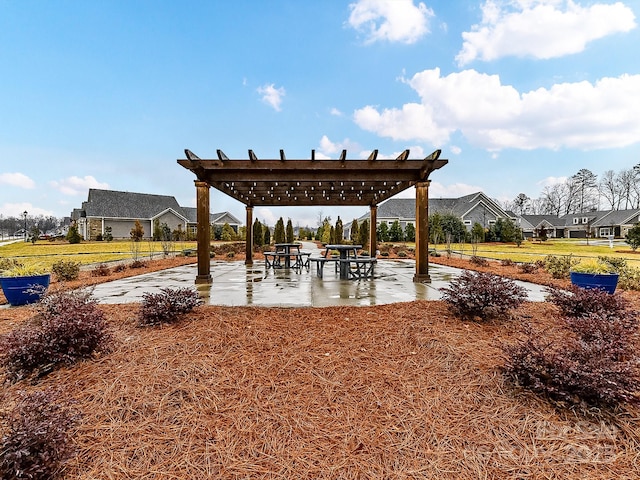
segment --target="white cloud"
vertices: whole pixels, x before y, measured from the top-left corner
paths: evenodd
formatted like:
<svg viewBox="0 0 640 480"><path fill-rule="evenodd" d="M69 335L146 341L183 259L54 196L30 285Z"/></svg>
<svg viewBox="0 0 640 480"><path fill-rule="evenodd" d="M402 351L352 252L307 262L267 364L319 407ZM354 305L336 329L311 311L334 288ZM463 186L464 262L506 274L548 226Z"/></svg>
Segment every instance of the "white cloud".
<svg viewBox="0 0 640 480"><path fill-rule="evenodd" d="M414 6L413 0L360 0L350 5L351 12L348 23L354 29L365 34L365 43L371 43L382 40L386 40L390 42L399 42L409 44L414 43L429 32L428 19L434 16L433 10L427 8L425 4L421 2Z"/></svg>
<svg viewBox="0 0 640 480"><path fill-rule="evenodd" d="M54 216L53 211L40 208L41 207L34 207L31 203L25 202L19 203L4 203L1 207L0 205L0 210L5 217L14 217L23 218L23 212L27 211L28 217L41 216L39 215L48 216Z"/></svg>
<svg viewBox="0 0 640 480"><path fill-rule="evenodd" d="M366 106L354 112L354 120L362 129L396 140L411 140L430 143L439 147L448 141L453 131L459 131L475 146L491 151L512 148L527 150L542 148L554 149L573 148L588 150L628 146L640 142L640 118L637 114L640 104L640 75L624 75L612 78L602 78L594 83L584 82L557 84L548 89L542 88L521 94L512 86L502 84L499 76L479 73L474 70L467 70L441 77L439 68L417 73L407 82L421 98L421 103L408 103L399 108L379 110L372 106Z"/></svg>
<svg viewBox="0 0 640 480"><path fill-rule="evenodd" d="M567 180L567 176L557 177L550 176L545 178L538 182L536 184L542 188L559 184L564 184Z"/></svg>
<svg viewBox="0 0 640 480"><path fill-rule="evenodd" d="M262 224L265 224L269 226L275 226L278 219L272 211L268 208L262 208L256 209L256 218L258 218Z"/></svg>
<svg viewBox="0 0 640 480"><path fill-rule="evenodd" d="M86 194L90 188L105 189L109 189L109 184L97 181L93 176L86 176L82 178L76 176L72 176L59 181L51 181L50 185L65 195L73 196Z"/></svg>
<svg viewBox="0 0 640 480"><path fill-rule="evenodd" d="M34 189L36 185L32 179L25 175L21 173L16 172L14 173L0 173L0 184L3 184L26 189Z"/></svg>
<svg viewBox="0 0 640 480"><path fill-rule="evenodd" d="M336 116L343 116L343 113L338 109L334 107L335 108L331 108L330 113L331 115Z"/></svg>
<svg viewBox="0 0 640 480"><path fill-rule="evenodd" d="M451 145L449 148L449 151L455 155L458 155L462 153L462 149L460 147Z"/></svg>
<svg viewBox="0 0 640 480"><path fill-rule="evenodd" d="M462 36L464 40L462 48L456 57L459 65L463 66L477 59L490 61L506 56L529 57L548 59L576 53L583 51L588 43L615 33L627 32L636 27L635 18L632 9L619 2L612 4L596 3L584 8L570 0L518 0L514 1L494 0L487 0L482 7L483 15L481 23L473 26L471 32L463 32Z"/></svg>
<svg viewBox="0 0 640 480"><path fill-rule="evenodd" d="M285 87L275 88L274 84L266 84L263 86L258 88L257 91L262 96L262 100L273 108L277 111L281 111L281 105L283 98L286 94Z"/></svg>
<svg viewBox="0 0 640 480"><path fill-rule="evenodd" d="M326 159L335 158L341 153L343 149L347 149L347 159L350 155L349 152L360 152L362 150L359 144L347 138L341 142L335 143L330 140L326 135L323 135L320 141L319 152L315 152L318 159ZM352 153L350 158L354 158Z"/></svg>

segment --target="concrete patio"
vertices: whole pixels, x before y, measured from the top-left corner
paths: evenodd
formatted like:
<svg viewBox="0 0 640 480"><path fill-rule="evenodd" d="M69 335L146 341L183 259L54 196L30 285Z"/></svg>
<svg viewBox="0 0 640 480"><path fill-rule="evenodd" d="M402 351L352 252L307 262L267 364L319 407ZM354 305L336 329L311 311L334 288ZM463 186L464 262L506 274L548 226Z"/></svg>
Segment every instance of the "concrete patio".
<svg viewBox="0 0 640 480"><path fill-rule="evenodd" d="M441 298L440 289L447 286L451 280L460 274L461 270L432 263L429 268L432 283L414 283L415 262L411 260L399 260L379 259L374 279L352 280L343 280L330 268L326 268L324 278L318 278L314 267L299 269L270 269L265 267L264 261L257 261L251 266L247 266L241 261L230 262L212 260L211 265L212 285L194 285L197 272L197 265L189 265L100 284L95 287L94 295L100 303L128 303L141 301L144 292L155 293L162 288L196 287L205 301L212 305L286 307L366 306L418 300L437 300ZM544 301L543 287L525 282L516 282L527 289L529 301ZM303 248L318 257L321 253L313 244L305 242Z"/></svg>

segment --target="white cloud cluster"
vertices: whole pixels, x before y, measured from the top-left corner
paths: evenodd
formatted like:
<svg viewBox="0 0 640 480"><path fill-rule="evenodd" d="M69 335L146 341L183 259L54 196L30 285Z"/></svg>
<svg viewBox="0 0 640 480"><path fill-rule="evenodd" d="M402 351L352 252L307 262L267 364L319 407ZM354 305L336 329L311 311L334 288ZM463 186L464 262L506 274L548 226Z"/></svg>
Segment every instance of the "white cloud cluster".
<svg viewBox="0 0 640 480"><path fill-rule="evenodd" d="M506 56L529 56L540 59L554 58L583 51L589 42L615 33L628 32L636 26L634 13L630 8L619 2L612 4L594 4L585 7L578 5L571 0L487 0L482 7L483 17L480 24L472 26L471 31L462 34L464 40L462 48L456 58L461 67L475 60L491 61Z"/></svg>
<svg viewBox="0 0 640 480"><path fill-rule="evenodd" d="M365 43L371 43L379 41L399 42L409 44L414 43L429 32L429 18L434 16L433 10L429 9L424 3L420 2L415 6L412 0L360 0L350 5L351 13L347 23L353 28L366 36Z"/></svg>
<svg viewBox="0 0 640 480"><path fill-rule="evenodd" d="M18 172L12 173L0 173L0 184L8 185L21 188L28 189L34 189L36 185L32 179L27 176L23 174Z"/></svg>
<svg viewBox="0 0 640 480"><path fill-rule="evenodd" d="M277 111L281 111L281 105L283 98L286 94L284 87L276 88L274 84L265 84L257 89L257 92L262 95L262 99L265 103L269 105Z"/></svg>
<svg viewBox="0 0 640 480"><path fill-rule="evenodd" d="M454 131L461 131L471 144L489 150L515 148L527 150L538 148L558 149L563 148L576 148L586 150L629 146L640 141L640 118L637 114L640 104L640 75L623 75L611 78L603 78L594 83L586 82L556 84L548 89L544 88L522 93L512 86L502 84L499 75L487 75L471 69L441 77L439 68L418 72L406 82L419 94L421 102L405 104L401 108L379 109L373 106L366 106L353 112L355 121L362 129L396 140L410 140L428 142L438 147L447 142Z"/></svg>
<svg viewBox="0 0 640 480"><path fill-rule="evenodd" d="M72 176L59 181L50 181L51 186L65 195L71 196L82 195L86 195L90 188L103 189L109 189L109 184L97 181L93 176L88 176L82 177Z"/></svg>

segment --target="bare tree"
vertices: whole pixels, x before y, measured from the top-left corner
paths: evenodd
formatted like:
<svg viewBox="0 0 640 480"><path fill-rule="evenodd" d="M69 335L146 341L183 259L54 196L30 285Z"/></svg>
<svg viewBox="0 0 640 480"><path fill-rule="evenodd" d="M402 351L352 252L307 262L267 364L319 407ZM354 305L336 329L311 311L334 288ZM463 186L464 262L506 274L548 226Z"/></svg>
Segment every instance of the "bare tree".
<svg viewBox="0 0 640 480"><path fill-rule="evenodd" d="M525 193L519 193L512 203L513 205L513 211L520 215L528 213L531 201L531 200Z"/></svg>
<svg viewBox="0 0 640 480"><path fill-rule="evenodd" d="M619 183L616 175L613 170L607 170L602 175L599 185L599 189L600 195L604 200L611 210L619 210L620 200L620 192Z"/></svg>
<svg viewBox="0 0 640 480"><path fill-rule="evenodd" d="M575 213L581 213L593 210L597 210L597 176L587 169L581 169L574 175L573 175L568 183L575 189L577 203Z"/></svg>

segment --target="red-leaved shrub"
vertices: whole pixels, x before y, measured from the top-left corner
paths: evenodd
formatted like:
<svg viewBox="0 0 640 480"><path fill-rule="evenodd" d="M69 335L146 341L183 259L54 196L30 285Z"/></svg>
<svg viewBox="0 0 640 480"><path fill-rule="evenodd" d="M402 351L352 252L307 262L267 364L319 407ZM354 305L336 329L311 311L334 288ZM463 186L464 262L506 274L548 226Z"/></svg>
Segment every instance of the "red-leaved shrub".
<svg viewBox="0 0 640 480"><path fill-rule="evenodd" d="M160 293L144 293L142 302L138 316L138 326L149 326L175 322L181 314L189 312L195 307L203 303L196 291L190 288L180 288L174 289L168 288L160 289Z"/></svg>

